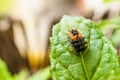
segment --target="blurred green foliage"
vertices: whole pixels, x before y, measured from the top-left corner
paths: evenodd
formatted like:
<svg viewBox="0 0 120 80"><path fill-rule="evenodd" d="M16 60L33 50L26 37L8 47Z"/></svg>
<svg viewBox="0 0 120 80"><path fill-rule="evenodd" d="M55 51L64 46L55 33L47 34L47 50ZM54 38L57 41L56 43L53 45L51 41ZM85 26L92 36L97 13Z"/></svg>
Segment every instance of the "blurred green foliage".
<svg viewBox="0 0 120 80"><path fill-rule="evenodd" d="M35 73L31 75L30 76L30 72L26 69L20 71L19 73L12 75L11 74L8 69L6 63L2 60L0 58L0 80L48 80L50 77L49 68L51 67L47 67L41 70L39 70Z"/></svg>
<svg viewBox="0 0 120 80"><path fill-rule="evenodd" d="M49 71L50 67L48 67L42 70L37 71L37 72L28 78L28 80L49 80L50 78L50 72Z"/></svg>
<svg viewBox="0 0 120 80"><path fill-rule="evenodd" d="M104 34L117 46L119 46L120 44L120 36L119 38L120 32L120 16L118 16L110 19L106 19L99 22L97 24L98 27L103 33Z"/></svg>
<svg viewBox="0 0 120 80"><path fill-rule="evenodd" d="M29 75L29 71L27 69L23 69L25 70L22 70L18 73L14 75L13 76L13 80L26 80Z"/></svg>
<svg viewBox="0 0 120 80"><path fill-rule="evenodd" d="M0 58L0 80L12 80L12 77L9 71L8 70L7 66Z"/></svg>
<svg viewBox="0 0 120 80"><path fill-rule="evenodd" d="M0 14L3 14L7 12L11 9L14 4L15 0L0 0Z"/></svg>
<svg viewBox="0 0 120 80"><path fill-rule="evenodd" d="M120 0L104 0L105 3L116 2L120 2Z"/></svg>

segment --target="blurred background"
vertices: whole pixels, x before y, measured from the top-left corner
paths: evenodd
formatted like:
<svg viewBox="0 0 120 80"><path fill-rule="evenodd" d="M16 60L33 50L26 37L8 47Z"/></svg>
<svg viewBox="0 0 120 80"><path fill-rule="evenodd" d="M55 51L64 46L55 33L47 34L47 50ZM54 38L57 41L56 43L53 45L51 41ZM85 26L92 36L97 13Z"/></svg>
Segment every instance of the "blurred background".
<svg viewBox="0 0 120 80"><path fill-rule="evenodd" d="M52 26L58 22L60 22L59 21L63 15L80 16L84 16L85 18L90 19L96 22L97 26L105 35L107 37L112 41L116 48L119 56L120 52L120 15L119 17L120 10L120 0L0 0L0 80L51 80L49 69L50 64L49 60L50 48L49 38L51 35Z"/></svg>

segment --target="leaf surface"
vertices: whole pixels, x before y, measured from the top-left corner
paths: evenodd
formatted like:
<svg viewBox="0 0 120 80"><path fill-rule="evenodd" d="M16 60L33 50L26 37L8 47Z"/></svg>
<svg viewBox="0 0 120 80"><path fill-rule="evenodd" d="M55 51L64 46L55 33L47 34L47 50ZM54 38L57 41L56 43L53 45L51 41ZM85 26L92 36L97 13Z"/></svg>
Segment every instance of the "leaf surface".
<svg viewBox="0 0 120 80"><path fill-rule="evenodd" d="M52 37L50 38L51 44L51 52L50 56L51 66L51 70L52 78L55 80L105 80L110 74L112 72L117 68L119 64L116 55L116 51L113 46L111 42L97 29L95 23L82 17L78 17L64 16L59 23L54 26L52 32ZM76 52L69 40L67 33L70 29L76 29L83 34L83 35L88 43L88 46L85 51L81 52Z"/></svg>

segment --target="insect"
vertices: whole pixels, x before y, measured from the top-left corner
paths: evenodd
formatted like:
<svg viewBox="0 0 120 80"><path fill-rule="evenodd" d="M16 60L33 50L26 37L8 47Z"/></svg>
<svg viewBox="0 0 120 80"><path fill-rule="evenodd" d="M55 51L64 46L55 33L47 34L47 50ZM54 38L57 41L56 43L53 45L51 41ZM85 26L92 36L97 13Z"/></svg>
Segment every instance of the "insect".
<svg viewBox="0 0 120 80"><path fill-rule="evenodd" d="M69 37L70 41L72 45L76 50L78 52L80 52L86 49L87 45L86 47L87 41L86 43L85 39L81 33L75 29L71 29L71 31L70 29L68 33L67 33Z"/></svg>

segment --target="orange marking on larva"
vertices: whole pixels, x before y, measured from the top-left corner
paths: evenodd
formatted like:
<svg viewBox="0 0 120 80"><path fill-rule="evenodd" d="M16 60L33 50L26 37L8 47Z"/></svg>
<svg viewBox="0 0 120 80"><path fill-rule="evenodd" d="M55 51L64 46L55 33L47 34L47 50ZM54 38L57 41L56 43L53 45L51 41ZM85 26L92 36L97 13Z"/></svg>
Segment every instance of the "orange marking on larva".
<svg viewBox="0 0 120 80"><path fill-rule="evenodd" d="M78 35L79 38L82 38L83 36L80 32Z"/></svg>
<svg viewBox="0 0 120 80"><path fill-rule="evenodd" d="M77 36L75 36L69 32L68 33L68 34L71 40L73 40L77 39Z"/></svg>

